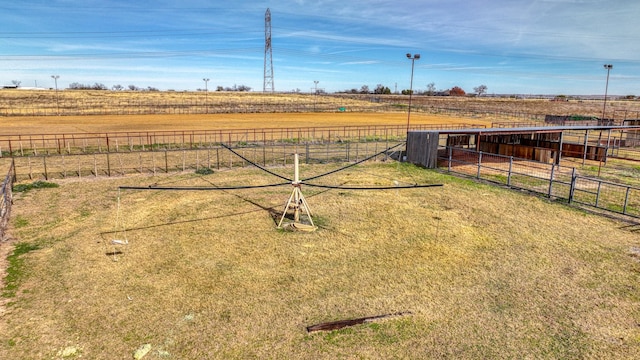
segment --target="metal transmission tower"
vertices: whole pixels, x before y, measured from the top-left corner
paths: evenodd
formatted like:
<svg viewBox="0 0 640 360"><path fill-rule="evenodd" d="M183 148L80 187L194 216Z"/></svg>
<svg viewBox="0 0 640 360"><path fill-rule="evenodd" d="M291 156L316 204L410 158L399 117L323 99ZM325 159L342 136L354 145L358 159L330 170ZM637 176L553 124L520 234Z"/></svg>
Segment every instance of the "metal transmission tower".
<svg viewBox="0 0 640 360"><path fill-rule="evenodd" d="M265 14L265 44L264 67L264 73L263 92L268 92L266 91L274 92L273 70L272 57L271 29L271 15L269 7Z"/></svg>

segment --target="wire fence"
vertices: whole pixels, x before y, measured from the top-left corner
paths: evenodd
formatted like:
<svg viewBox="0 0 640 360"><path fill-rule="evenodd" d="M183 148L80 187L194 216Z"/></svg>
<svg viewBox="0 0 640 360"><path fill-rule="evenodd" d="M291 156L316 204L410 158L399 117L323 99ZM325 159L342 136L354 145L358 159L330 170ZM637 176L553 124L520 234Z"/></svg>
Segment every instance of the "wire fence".
<svg viewBox="0 0 640 360"><path fill-rule="evenodd" d="M109 177L133 174L145 174L152 175L193 171L204 171L237 168L250 166L254 163L264 167L293 165L293 155L298 152L301 163L310 164L345 162L355 162L371 157L373 161L382 161L391 158L400 159L400 154L404 149L404 141L369 141L316 144L296 144L284 143L267 145L241 146L228 147L238 154L234 154L225 147L216 145L205 148L187 149L170 149L151 151L134 151L110 153L36 155L3 159L14 164L13 177L14 181L93 177L105 176Z"/></svg>
<svg viewBox="0 0 640 360"><path fill-rule="evenodd" d="M446 169L450 172L469 176L514 188L528 190L551 198L636 218L640 218L640 189L629 185L619 184L579 175L575 168L556 165L515 158L511 156L499 155L452 147L439 150L438 163L439 168Z"/></svg>
<svg viewBox="0 0 640 360"><path fill-rule="evenodd" d="M143 151L201 149L216 146L222 143L235 146L254 145L262 145L266 146L283 143L294 144L323 144L335 142L353 142L394 141L400 139L406 139L407 127L402 125L369 125L367 126L345 126L321 127L243 129L233 130L167 131L51 134L15 135L0 135L0 157L15 156L24 156L88 154L110 152L134 152ZM480 127L473 124L433 124L429 125L412 125L410 130L457 129Z"/></svg>
<svg viewBox="0 0 640 360"><path fill-rule="evenodd" d="M9 164L9 169L2 183L0 190L0 242L5 240L6 231L8 223L10 216L12 204L12 190L13 182L15 178L14 168L12 163Z"/></svg>
<svg viewBox="0 0 640 360"><path fill-rule="evenodd" d="M286 99L286 94L281 94L279 99L260 98L252 99L241 96L235 100L219 100L219 96L212 94L208 98L205 93L194 94L160 93L153 94L147 93L148 98L135 93L121 94L110 92L91 92L86 96L80 96L75 92L62 91L58 93L44 92L26 100L22 97L0 98L0 116L47 116L116 115L204 114L255 113L359 112L369 113L382 112L407 112L407 97L391 97L386 100L375 94L351 96L331 95L324 95L313 98L289 94L290 99ZM546 114L514 110L503 110L476 108L467 106L440 106L429 104L413 103L411 112L462 117L504 119L518 119L524 121L543 121Z"/></svg>

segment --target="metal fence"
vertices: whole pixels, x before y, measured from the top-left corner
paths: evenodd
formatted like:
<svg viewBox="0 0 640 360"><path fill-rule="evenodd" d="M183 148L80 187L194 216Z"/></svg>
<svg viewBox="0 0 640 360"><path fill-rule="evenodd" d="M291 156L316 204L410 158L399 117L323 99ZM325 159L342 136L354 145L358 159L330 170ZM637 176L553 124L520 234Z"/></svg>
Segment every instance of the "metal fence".
<svg viewBox="0 0 640 360"><path fill-rule="evenodd" d="M6 231L8 223L10 217L12 202L12 190L13 182L15 177L13 164L10 162L9 169L1 186L0 191L0 242L5 240Z"/></svg>
<svg viewBox="0 0 640 360"><path fill-rule="evenodd" d="M271 145L279 143L297 144L314 143L388 141L406 138L407 127L402 125L370 125L366 126L345 126L321 127L243 129L234 130L166 131L58 134L0 135L0 156L35 156L57 154L87 154L109 152L127 152L207 148L223 143L229 145ZM410 130L457 129L480 127L472 124L433 124L429 125L412 125Z"/></svg>
<svg viewBox="0 0 640 360"><path fill-rule="evenodd" d="M341 162L356 162L370 157L374 160L385 160L391 157L398 159L404 148L404 141L368 141L318 144L298 144L284 143L267 145L235 146L229 150L223 146L216 145L205 148L183 149L170 149L151 151L132 151L112 153L38 155L0 159L14 164L13 178L17 181L32 180L45 180L76 177L122 176L130 174L147 174L154 175L166 173L175 173L205 169L216 170L250 166L252 162L264 167L293 165L293 154L299 154L301 163L311 164Z"/></svg>
<svg viewBox="0 0 640 360"><path fill-rule="evenodd" d="M451 147L439 150L438 166L452 172L500 184L541 194L547 197L632 217L640 218L640 189L629 185L619 184L579 175L575 168L543 163L506 156Z"/></svg>

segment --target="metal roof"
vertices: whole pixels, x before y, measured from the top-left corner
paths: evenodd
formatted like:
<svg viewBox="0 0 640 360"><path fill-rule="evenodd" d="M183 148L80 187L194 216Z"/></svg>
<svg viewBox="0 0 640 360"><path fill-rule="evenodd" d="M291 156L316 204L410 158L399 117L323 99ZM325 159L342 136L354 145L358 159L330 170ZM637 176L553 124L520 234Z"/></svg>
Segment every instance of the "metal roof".
<svg viewBox="0 0 640 360"><path fill-rule="evenodd" d="M517 134L540 133L548 133L568 131L597 131L620 130L640 130L640 126L633 126L611 125L609 126L547 126L511 128L481 128L459 129L426 130L409 131L412 132L437 132L441 134L489 135L506 135Z"/></svg>

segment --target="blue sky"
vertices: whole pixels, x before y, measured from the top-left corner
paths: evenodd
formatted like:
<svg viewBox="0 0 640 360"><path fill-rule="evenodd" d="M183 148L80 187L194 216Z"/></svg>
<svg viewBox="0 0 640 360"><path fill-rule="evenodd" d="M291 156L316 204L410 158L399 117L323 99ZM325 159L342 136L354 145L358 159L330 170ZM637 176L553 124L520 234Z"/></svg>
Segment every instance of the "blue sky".
<svg viewBox="0 0 640 360"><path fill-rule="evenodd" d="M439 90L459 86L470 93L479 85L486 85L490 94L559 94L596 95L604 93L607 73L603 65L612 63L608 92L613 95L640 95L640 2L625 0L414 0L392 1L368 0L280 0L276 1L160 0L0 0L0 86L19 80L24 86L54 87L52 75L59 75L58 85L61 89L72 83L152 87L161 89L190 90L204 88L203 78L209 78L208 87L246 85L257 91L263 90L265 14L267 7L271 10L274 87L276 91L311 91L316 79L319 88L331 92L382 84L393 90L409 89L411 65L405 53L422 54L415 64L413 89L424 90L430 82Z"/></svg>

